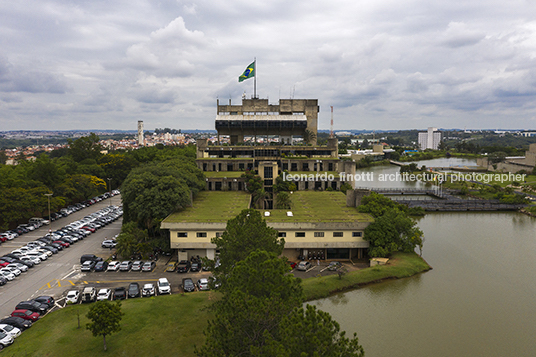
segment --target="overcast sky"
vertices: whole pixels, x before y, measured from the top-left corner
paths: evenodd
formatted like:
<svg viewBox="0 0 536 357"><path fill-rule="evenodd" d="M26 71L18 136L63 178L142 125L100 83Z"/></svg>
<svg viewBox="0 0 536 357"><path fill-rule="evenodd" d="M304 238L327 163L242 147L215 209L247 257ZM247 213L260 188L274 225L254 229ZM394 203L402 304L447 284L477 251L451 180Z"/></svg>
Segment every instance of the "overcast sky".
<svg viewBox="0 0 536 357"><path fill-rule="evenodd" d="M444 128L511 128L536 129L536 0L386 0L364 1L312 0L304 1L204 0L198 1L162 0L36 0L0 1L0 130L136 129L137 121L144 120L145 128L214 129L216 101L240 104L242 92L253 95L253 78L239 84L238 76L257 57L257 95L275 104L279 98L319 99L319 128L329 130L330 106L334 106L335 129L423 129L429 126Z"/></svg>

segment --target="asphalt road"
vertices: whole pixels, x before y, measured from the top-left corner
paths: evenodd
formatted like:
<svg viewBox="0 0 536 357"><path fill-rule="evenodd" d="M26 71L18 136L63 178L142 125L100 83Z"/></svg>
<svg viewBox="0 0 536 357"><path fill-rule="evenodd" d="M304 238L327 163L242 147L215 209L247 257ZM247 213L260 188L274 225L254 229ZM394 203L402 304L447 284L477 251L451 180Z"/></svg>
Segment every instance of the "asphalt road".
<svg viewBox="0 0 536 357"><path fill-rule="evenodd" d="M23 273L18 277L0 288L0 317L9 316L19 302L42 295L59 296L65 291L66 287L76 285L77 281L82 277L80 273L80 255L92 253L105 257L110 254L109 249L104 249L100 246L105 237L111 238L120 232L122 219L116 221L87 236L84 240L78 242L58 253L51 256L47 260ZM49 229L56 230L74 221L82 218L107 206L111 204L120 204L120 196L115 196L73 213L56 221L52 222L52 227L44 226L37 230L27 233L0 245L0 256L9 252L45 235Z"/></svg>

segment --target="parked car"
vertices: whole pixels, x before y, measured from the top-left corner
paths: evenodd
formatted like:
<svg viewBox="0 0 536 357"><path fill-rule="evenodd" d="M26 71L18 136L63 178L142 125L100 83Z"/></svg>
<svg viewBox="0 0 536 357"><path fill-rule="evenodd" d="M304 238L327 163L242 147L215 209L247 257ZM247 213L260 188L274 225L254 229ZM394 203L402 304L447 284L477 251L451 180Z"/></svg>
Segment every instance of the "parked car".
<svg viewBox="0 0 536 357"><path fill-rule="evenodd" d="M130 261L124 261L120 264L119 269L121 271L128 271L130 270L132 266L132 262Z"/></svg>
<svg viewBox="0 0 536 357"><path fill-rule="evenodd" d="M297 264L297 263L290 261L288 261L289 267L290 265L291 270L296 268Z"/></svg>
<svg viewBox="0 0 536 357"><path fill-rule="evenodd" d="M156 266L155 262L151 261L148 261L143 264L142 269L143 272L151 272Z"/></svg>
<svg viewBox="0 0 536 357"><path fill-rule="evenodd" d="M155 288L153 284L151 283L146 283L148 284L144 284L142 291L142 296L145 297L154 296L155 294Z"/></svg>
<svg viewBox="0 0 536 357"><path fill-rule="evenodd" d="M11 271L7 270L3 270L6 268L2 268L1 270L0 268L0 276L3 276L7 281L11 281L15 279L15 276Z"/></svg>
<svg viewBox="0 0 536 357"><path fill-rule="evenodd" d="M297 265L296 269L302 271L306 271L312 268L312 264L310 262L306 261L302 261Z"/></svg>
<svg viewBox="0 0 536 357"><path fill-rule="evenodd" d="M169 263L168 263L166 268L166 272L175 272L177 266L177 262L171 262Z"/></svg>
<svg viewBox="0 0 536 357"><path fill-rule="evenodd" d="M45 305L34 301L29 300L31 301L22 301L17 304L15 308L17 310L28 310L39 313L41 315L45 314L47 312L48 308L49 307Z"/></svg>
<svg viewBox="0 0 536 357"><path fill-rule="evenodd" d="M131 271L141 271L142 267L144 263L143 261L134 261L132 265Z"/></svg>
<svg viewBox="0 0 536 357"><path fill-rule="evenodd" d="M66 301L67 303L78 304L80 300L80 292L77 290L72 290L68 292L66 296Z"/></svg>
<svg viewBox="0 0 536 357"><path fill-rule="evenodd" d="M108 267L108 263L105 261L100 261L95 264L94 271L97 272L106 271L107 267Z"/></svg>
<svg viewBox="0 0 536 357"><path fill-rule="evenodd" d="M53 297L51 296L38 296L37 298L33 299L33 300L38 302L44 304L48 305L49 309L53 307L55 305L55 301Z"/></svg>
<svg viewBox="0 0 536 357"><path fill-rule="evenodd" d="M97 262L89 260L83 263L81 267L81 271L89 271L93 270Z"/></svg>
<svg viewBox="0 0 536 357"><path fill-rule="evenodd" d="M85 261L89 260L96 261L102 261L103 259L93 254L85 254L80 257L80 262L82 265Z"/></svg>
<svg viewBox="0 0 536 357"><path fill-rule="evenodd" d="M138 283L130 283L128 289L128 298L132 298L139 297L140 295L140 288Z"/></svg>
<svg viewBox="0 0 536 357"><path fill-rule="evenodd" d="M209 283L208 279L204 278L202 278L197 281L197 287L199 291L209 290Z"/></svg>
<svg viewBox="0 0 536 357"><path fill-rule="evenodd" d="M158 291L158 292L160 295L165 294L170 294L171 292L171 286L167 278L160 278L157 283Z"/></svg>
<svg viewBox="0 0 536 357"><path fill-rule="evenodd" d="M338 269L342 267L342 265L341 263L336 261L331 261L333 262L330 262L327 268L328 270L332 271L336 271Z"/></svg>
<svg viewBox="0 0 536 357"><path fill-rule="evenodd" d="M114 289L114 293L113 298L115 300L121 300L126 299L127 295L127 291L125 287L118 287Z"/></svg>
<svg viewBox="0 0 536 357"><path fill-rule="evenodd" d="M121 263L118 261L111 261L108 266L107 271L116 271L118 270Z"/></svg>
<svg viewBox="0 0 536 357"><path fill-rule="evenodd" d="M95 287L88 287L86 286L82 292L81 297L81 301L84 302L94 302L96 299L97 291Z"/></svg>
<svg viewBox="0 0 536 357"><path fill-rule="evenodd" d="M117 244L118 243L114 240L106 240L102 242L101 247L104 248L114 248Z"/></svg>
<svg viewBox="0 0 536 357"><path fill-rule="evenodd" d="M185 278L183 279L182 280L182 285L184 292L191 292L195 291L195 285L192 279L190 278Z"/></svg>
<svg viewBox="0 0 536 357"><path fill-rule="evenodd" d="M0 331L0 350L10 345L14 342L14 338L10 335L2 331Z"/></svg>
<svg viewBox="0 0 536 357"><path fill-rule="evenodd" d="M202 267L202 266L201 262L194 262L191 264L190 271L193 272L197 272L201 271Z"/></svg>
<svg viewBox="0 0 536 357"><path fill-rule="evenodd" d="M180 273L186 273L189 271L190 267L190 262L187 260L181 260L178 265L177 268L177 272Z"/></svg>
<svg viewBox="0 0 536 357"><path fill-rule="evenodd" d="M98 291L97 297L97 301L108 300L112 299L111 298L111 289L107 288L103 288Z"/></svg>
<svg viewBox="0 0 536 357"><path fill-rule="evenodd" d="M0 331L1 331L15 338L21 335L21 329L18 328L14 326L7 324L0 324Z"/></svg>
<svg viewBox="0 0 536 357"><path fill-rule="evenodd" d="M24 319L29 320L33 322L37 321L39 319L40 315L39 313L31 311L32 310L22 309L15 309L11 314L12 317L20 317Z"/></svg>
<svg viewBox="0 0 536 357"><path fill-rule="evenodd" d="M14 316L11 316L0 320L0 324L6 324L11 325L18 328L22 330L25 330L31 327L33 323L29 320Z"/></svg>
<svg viewBox="0 0 536 357"><path fill-rule="evenodd" d="M2 275L0 275L0 286L2 286L6 284L8 280Z"/></svg>

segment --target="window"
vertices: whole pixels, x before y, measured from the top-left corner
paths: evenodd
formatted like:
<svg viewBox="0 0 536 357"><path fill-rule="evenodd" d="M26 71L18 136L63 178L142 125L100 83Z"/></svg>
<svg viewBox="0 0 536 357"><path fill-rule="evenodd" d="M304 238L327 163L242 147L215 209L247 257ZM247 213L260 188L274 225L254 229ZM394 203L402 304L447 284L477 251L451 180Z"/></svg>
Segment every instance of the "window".
<svg viewBox="0 0 536 357"><path fill-rule="evenodd" d="M278 235L278 237L284 237L282 238L286 237L286 232L279 232Z"/></svg>
<svg viewBox="0 0 536 357"><path fill-rule="evenodd" d="M352 237L362 237L362 232L352 232Z"/></svg>
<svg viewBox="0 0 536 357"><path fill-rule="evenodd" d="M197 232L197 237L199 238L203 237L207 237L207 233L205 232Z"/></svg>
<svg viewBox="0 0 536 357"><path fill-rule="evenodd" d="M239 170L242 171L245 169L245 164L243 163L239 163Z"/></svg>
<svg viewBox="0 0 536 357"><path fill-rule="evenodd" d="M186 238L188 235L188 233L186 232L178 232L177 235L178 238Z"/></svg>
<svg viewBox="0 0 536 357"><path fill-rule="evenodd" d="M324 237L324 232L314 232L314 237Z"/></svg>
<svg viewBox="0 0 536 357"><path fill-rule="evenodd" d="M305 237L305 232L295 232L295 237Z"/></svg>
<svg viewBox="0 0 536 357"><path fill-rule="evenodd" d="M267 166L269 167L264 167L264 177L265 179L269 179L273 178L273 167Z"/></svg>
<svg viewBox="0 0 536 357"><path fill-rule="evenodd" d="M343 237L343 232L333 232L333 237Z"/></svg>

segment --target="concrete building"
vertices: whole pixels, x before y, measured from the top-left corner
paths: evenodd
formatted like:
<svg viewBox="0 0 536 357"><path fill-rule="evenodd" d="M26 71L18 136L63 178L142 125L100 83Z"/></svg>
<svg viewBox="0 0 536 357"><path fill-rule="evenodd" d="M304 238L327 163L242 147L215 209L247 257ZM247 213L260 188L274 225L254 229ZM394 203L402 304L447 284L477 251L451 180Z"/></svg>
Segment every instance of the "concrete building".
<svg viewBox="0 0 536 357"><path fill-rule="evenodd" d="M143 121L139 120L138 123L137 130L138 128L138 146L144 146L144 126Z"/></svg>
<svg viewBox="0 0 536 357"><path fill-rule="evenodd" d="M349 190L348 197L340 192L297 191L292 193L291 198L293 205L292 210L260 210L268 225L278 231L279 236L285 238L285 247L283 255L292 260L297 260L299 256L307 257L310 253L321 254L328 260L343 260L360 259L365 257L369 243L363 239L365 229L374 219L368 214L359 213L356 207L365 193L358 191ZM224 232L228 220L233 218L250 205L250 195L244 192L210 192L204 191L197 196L192 206L168 216L161 224L161 229L168 229L170 233L170 247L187 254L188 258L199 255L213 259L217 253L215 245L211 243L211 239L220 235Z"/></svg>
<svg viewBox="0 0 536 357"><path fill-rule="evenodd" d="M301 136L308 139L308 143L316 146L317 127L319 107L317 99L280 99L278 104L269 104L267 99L254 98L250 99L242 98L242 105L232 105L230 99L228 105L221 105L217 100L217 113L215 125L219 135L230 135L231 146L242 143L245 135L256 136L278 135L281 139L280 143L291 144L293 136Z"/></svg>
<svg viewBox="0 0 536 357"><path fill-rule="evenodd" d="M242 99L242 105L218 105L218 112L215 125L218 132L218 143L221 135L227 135L231 137L230 145L211 145L207 139L197 139L197 167L204 172L206 179L206 191L246 191L245 179L240 176L247 170L254 170L263 179L265 192L271 193L277 177L285 171L294 174L329 174L332 180L304 180L295 182L298 190L339 190L345 177L355 174L355 165L352 161L339 159L337 138L329 138L326 146L316 145L318 103L317 99L298 99L280 100L279 105L269 105L266 99ZM283 140L262 145L257 145L257 136L273 136L278 134ZM306 135L307 130L310 136L310 144L293 145L292 137L296 135L302 136ZM255 137L254 145L245 145L244 140L245 135ZM272 208L273 199L267 199L266 204L268 209Z"/></svg>
<svg viewBox="0 0 536 357"><path fill-rule="evenodd" d="M418 132L418 143L421 150L432 149L437 150L441 141L441 132L439 132L437 128L429 127L427 132Z"/></svg>

